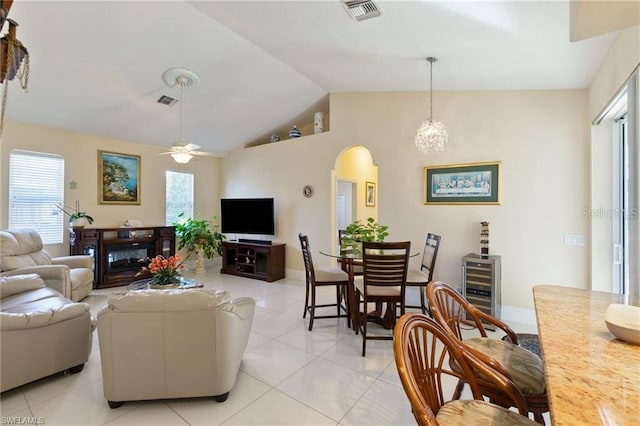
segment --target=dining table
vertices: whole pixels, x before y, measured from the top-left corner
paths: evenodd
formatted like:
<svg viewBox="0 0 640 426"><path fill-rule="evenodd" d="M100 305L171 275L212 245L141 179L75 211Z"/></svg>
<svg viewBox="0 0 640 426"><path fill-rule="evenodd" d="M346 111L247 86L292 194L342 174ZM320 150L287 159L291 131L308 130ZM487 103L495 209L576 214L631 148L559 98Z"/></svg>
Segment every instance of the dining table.
<svg viewBox="0 0 640 426"><path fill-rule="evenodd" d="M356 331L359 311L359 304L356 296L354 267L357 265L362 265L363 260L362 251L356 253L349 251L350 252L334 253L329 250L318 250L322 255L336 259L348 275L349 284L347 287L347 299L346 303L351 326ZM396 316L395 310L391 306L387 306L383 313L380 306L376 306L376 310L367 313L369 320L374 322L386 329L393 329L395 324ZM409 257L412 258L421 254L419 253L410 253Z"/></svg>
<svg viewBox="0 0 640 426"><path fill-rule="evenodd" d="M535 285L533 293L550 407L551 422L553 426L596 425L640 425L640 346L617 339L607 328L604 319L607 307L611 304L624 303L624 295L550 285Z"/></svg>

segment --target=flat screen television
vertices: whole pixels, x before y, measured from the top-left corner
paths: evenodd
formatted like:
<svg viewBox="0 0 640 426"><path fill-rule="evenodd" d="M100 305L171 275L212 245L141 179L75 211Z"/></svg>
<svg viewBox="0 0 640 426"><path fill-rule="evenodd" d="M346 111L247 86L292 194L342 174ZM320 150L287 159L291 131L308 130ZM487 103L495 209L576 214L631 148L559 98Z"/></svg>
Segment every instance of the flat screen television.
<svg viewBox="0 0 640 426"><path fill-rule="evenodd" d="M244 234L250 234L275 235L275 223L274 202L274 198L223 198L221 201L221 233Z"/></svg>

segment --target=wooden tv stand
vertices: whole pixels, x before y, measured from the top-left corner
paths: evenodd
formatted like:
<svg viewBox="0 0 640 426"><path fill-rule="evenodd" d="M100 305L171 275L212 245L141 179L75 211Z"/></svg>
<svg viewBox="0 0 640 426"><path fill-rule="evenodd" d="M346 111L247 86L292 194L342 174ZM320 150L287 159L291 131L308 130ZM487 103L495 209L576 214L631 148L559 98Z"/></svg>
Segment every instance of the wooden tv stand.
<svg viewBox="0 0 640 426"><path fill-rule="evenodd" d="M239 242L223 241L222 246L223 252L221 273L229 274L271 282L281 279L285 277L285 248L286 244L273 244L269 245L244 242Z"/></svg>

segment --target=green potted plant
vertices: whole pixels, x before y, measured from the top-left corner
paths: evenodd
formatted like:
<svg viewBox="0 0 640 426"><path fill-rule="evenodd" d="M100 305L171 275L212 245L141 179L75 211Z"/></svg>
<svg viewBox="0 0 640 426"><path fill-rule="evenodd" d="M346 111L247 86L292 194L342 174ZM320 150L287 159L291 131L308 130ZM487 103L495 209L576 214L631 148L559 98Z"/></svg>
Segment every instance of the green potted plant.
<svg viewBox="0 0 640 426"><path fill-rule="evenodd" d="M184 218L184 212L178 215L178 219L174 224L178 238L178 250L185 249L188 254L196 253L196 273L205 272L204 263L205 258L210 259L215 255L222 255L222 243L227 237L217 231L219 228L217 216L213 216L211 220L196 218Z"/></svg>
<svg viewBox="0 0 640 426"><path fill-rule="evenodd" d="M388 226L377 223L374 218L369 217L364 224L360 220L356 220L347 226L341 240L341 250L346 253L350 252L356 255L360 255L361 243L364 242L384 242L385 238L389 235L388 230Z"/></svg>
<svg viewBox="0 0 640 426"><path fill-rule="evenodd" d="M66 206L60 205L56 205L57 208L65 214L69 216L69 223L72 228L79 229L83 228L87 224L92 224L94 221L93 217L86 212L79 209L79 201L76 200L75 204L75 208L72 214L69 210L71 209Z"/></svg>

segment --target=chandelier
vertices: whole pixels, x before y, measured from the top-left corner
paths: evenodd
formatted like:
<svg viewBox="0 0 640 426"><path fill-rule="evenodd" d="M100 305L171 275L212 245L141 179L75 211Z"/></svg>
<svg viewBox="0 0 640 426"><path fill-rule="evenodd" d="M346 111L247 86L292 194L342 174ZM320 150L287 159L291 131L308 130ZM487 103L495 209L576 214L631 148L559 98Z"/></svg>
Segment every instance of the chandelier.
<svg viewBox="0 0 640 426"><path fill-rule="evenodd" d="M448 133L443 123L438 120L434 120L433 115L433 97L432 92L433 70L433 63L438 61L436 57L427 57L426 59L430 64L430 88L429 92L430 100L430 114L428 120L424 122L419 126L415 139L416 146L421 153L426 155L431 152L439 152L443 151L448 139Z"/></svg>

